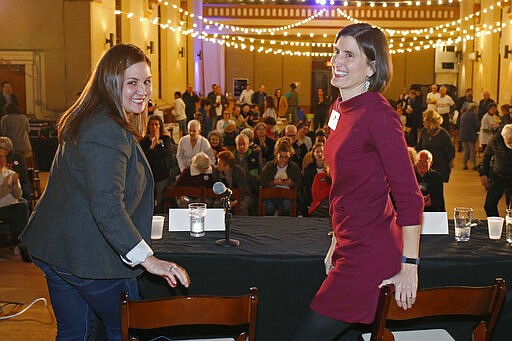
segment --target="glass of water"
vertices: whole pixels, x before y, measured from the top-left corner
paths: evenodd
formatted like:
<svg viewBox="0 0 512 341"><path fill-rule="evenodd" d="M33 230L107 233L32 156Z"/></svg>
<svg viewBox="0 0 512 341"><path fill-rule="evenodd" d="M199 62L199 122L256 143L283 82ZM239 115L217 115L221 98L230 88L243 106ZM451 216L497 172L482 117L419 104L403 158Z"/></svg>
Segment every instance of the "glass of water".
<svg viewBox="0 0 512 341"><path fill-rule="evenodd" d="M204 224L205 217L207 212L207 203L192 203L188 205L189 209L190 225L190 235L193 237L201 237L205 235Z"/></svg>
<svg viewBox="0 0 512 341"><path fill-rule="evenodd" d="M471 229L471 223L473 215L473 209L464 207L455 207L454 210L454 216L455 236L455 240L459 242L464 242L469 241L470 237Z"/></svg>
<svg viewBox="0 0 512 341"><path fill-rule="evenodd" d="M506 223L506 241L511 244L512 244L512 209L510 208L506 210L505 225Z"/></svg>

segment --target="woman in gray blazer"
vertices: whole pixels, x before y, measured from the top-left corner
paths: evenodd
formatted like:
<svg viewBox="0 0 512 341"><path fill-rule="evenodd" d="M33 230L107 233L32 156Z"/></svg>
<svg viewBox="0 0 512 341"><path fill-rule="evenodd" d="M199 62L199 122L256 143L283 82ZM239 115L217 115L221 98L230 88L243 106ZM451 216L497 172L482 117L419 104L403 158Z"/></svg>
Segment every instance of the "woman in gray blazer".
<svg viewBox="0 0 512 341"><path fill-rule="evenodd" d="M131 297L139 297L136 278L144 269L152 273L164 277L171 286L176 286L178 281L188 288L189 280L187 272L177 264L157 259L149 246L153 209L153 178L145 156L136 140L136 132L129 123L128 115L142 113L152 92L150 62L140 49L132 45L119 44L111 48L100 61L79 98L63 115L59 122L59 146L54 159L46 189L20 238L28 248L35 262L45 273L58 327L57 340L86 339L90 333L92 320L96 314L104 323L109 340L121 340L119 299L121 292L127 291Z"/></svg>

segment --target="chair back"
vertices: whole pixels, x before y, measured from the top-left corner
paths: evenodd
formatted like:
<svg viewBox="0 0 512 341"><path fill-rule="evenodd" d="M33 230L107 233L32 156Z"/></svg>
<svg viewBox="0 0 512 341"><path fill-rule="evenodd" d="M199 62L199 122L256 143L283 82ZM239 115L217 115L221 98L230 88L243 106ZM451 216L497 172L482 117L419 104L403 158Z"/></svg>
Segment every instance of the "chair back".
<svg viewBox="0 0 512 341"><path fill-rule="evenodd" d="M292 203L290 212L291 216L297 216L297 192L295 189L279 188L260 188L259 191L258 208L260 217L265 215L265 207L264 200L268 199L277 198L282 198L289 199Z"/></svg>
<svg viewBox="0 0 512 341"><path fill-rule="evenodd" d="M203 196L203 189L199 187L185 186L169 186L167 189L165 203L165 211L168 211L169 208L173 206L172 200L179 197L184 196L188 196L196 198L202 200Z"/></svg>
<svg viewBox="0 0 512 341"><path fill-rule="evenodd" d="M372 334L370 340L379 341L395 340L393 336L385 327L387 320L405 320L437 316L470 316L480 319L480 323L473 329L473 341L485 340L490 341L502 306L506 295L506 285L503 279L497 278L494 285L481 287L447 287L418 290L415 304L411 309L405 310L398 307L394 298L394 287L390 285L384 286L381 290L376 314L376 318L372 327Z"/></svg>
<svg viewBox="0 0 512 341"><path fill-rule="evenodd" d="M255 340L255 334L258 298L257 288L252 287L248 295L236 296L180 296L161 299L130 301L126 293L121 294L121 314L122 336L123 341L129 341L129 329L152 329L166 327L201 325L232 326L245 326L244 332L239 335L235 336L235 340Z"/></svg>
<svg viewBox="0 0 512 341"><path fill-rule="evenodd" d="M203 191L203 196L202 201L204 202L208 202L208 200L215 200L220 198L220 196L219 195L214 193L212 188L204 188ZM239 202L241 199L241 193L240 189L231 188L232 193L230 197L232 200L236 200ZM235 215L240 213L239 212L239 204L231 206L231 210Z"/></svg>

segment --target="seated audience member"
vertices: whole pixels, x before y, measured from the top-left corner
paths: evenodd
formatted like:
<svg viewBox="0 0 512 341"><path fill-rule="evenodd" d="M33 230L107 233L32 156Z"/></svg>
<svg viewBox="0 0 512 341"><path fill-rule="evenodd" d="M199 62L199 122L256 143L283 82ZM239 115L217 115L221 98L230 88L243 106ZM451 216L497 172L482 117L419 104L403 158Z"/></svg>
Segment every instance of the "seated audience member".
<svg viewBox="0 0 512 341"><path fill-rule="evenodd" d="M246 175L243 169L234 164L234 156L232 152L228 151L222 151L217 156L217 167L221 181L230 189L239 189L241 197L237 203L232 203L235 205L239 205L240 209L239 208L240 215L248 215L248 210L251 203L251 194L247 182Z"/></svg>
<svg viewBox="0 0 512 341"><path fill-rule="evenodd" d="M11 140L7 137L0 137L0 151L4 151L7 152L6 165L7 168L19 174L19 179L21 184L22 192L22 196L25 200L30 210L32 209L32 200L34 195L34 191L31 180L29 176L26 164L26 160L24 156L20 154L13 151L13 145Z"/></svg>
<svg viewBox="0 0 512 341"><path fill-rule="evenodd" d="M208 140L204 137L200 135L201 129L201 124L196 120L191 120L188 124L188 135L182 137L178 143L177 156L178 164L181 172L186 168L191 165L191 161L193 156L200 152L206 153L210 158L211 164L215 164L215 157L212 149Z"/></svg>
<svg viewBox="0 0 512 341"><path fill-rule="evenodd" d="M226 150L223 146L222 137L222 133L216 130L212 130L208 135L208 139L215 156L216 157L218 153L219 153Z"/></svg>
<svg viewBox="0 0 512 341"><path fill-rule="evenodd" d="M250 149L257 152L261 155L262 153L260 146L254 143L254 132L252 128L246 128L242 130L241 129L240 134L246 135L249 139L249 149Z"/></svg>
<svg viewBox="0 0 512 341"><path fill-rule="evenodd" d="M312 187L315 176L319 173L324 172L325 165L324 152L324 144L320 143L314 145L311 150L312 154L312 162L304 168L303 185L304 183L303 192L303 212L306 213L308 208L311 204L312 200Z"/></svg>
<svg viewBox="0 0 512 341"><path fill-rule="evenodd" d="M511 124L512 122L512 118L510 112L510 111L512 107L508 104L505 104L500 107L501 113L500 117L501 125L503 126L507 124Z"/></svg>
<svg viewBox="0 0 512 341"><path fill-rule="evenodd" d="M291 146L296 153L292 156L292 161L296 162L297 164L302 166L303 160L308 151L306 145L298 140L297 139L297 128L293 125L289 125L285 127L284 135L290 142Z"/></svg>
<svg viewBox="0 0 512 341"><path fill-rule="evenodd" d="M237 135L236 128L235 124L229 123L225 128L223 134L223 146L226 150L233 151L235 150L236 146L235 139Z"/></svg>
<svg viewBox="0 0 512 341"><path fill-rule="evenodd" d="M232 113L231 114L230 119L235 123L237 130L240 130L245 128L249 126L248 125L245 120L244 116L241 114L241 110L240 106L235 106Z"/></svg>
<svg viewBox="0 0 512 341"><path fill-rule="evenodd" d="M409 147L407 148L409 156L411 160L413 167L416 165L416 159L417 153L414 147Z"/></svg>
<svg viewBox="0 0 512 341"><path fill-rule="evenodd" d="M259 121L262 117L261 116L261 111L259 110L259 106L255 104L252 104L250 108L250 111L251 119L254 123L259 122Z"/></svg>
<svg viewBox="0 0 512 341"><path fill-rule="evenodd" d="M418 184L424 199L424 211L429 212L445 212L445 206L443 188L443 180L440 174L431 168L433 161L432 154L427 150L422 150L417 153L416 158L415 172Z"/></svg>
<svg viewBox="0 0 512 341"><path fill-rule="evenodd" d="M17 247L19 243L18 237L21 232L27 223L28 219L28 205L21 199L23 192L20 181L19 182L20 175L7 167L7 158L9 151L5 145L7 141L5 137L1 139L4 144L0 144L0 220L9 224L10 225L9 238L9 246L13 248Z"/></svg>
<svg viewBox="0 0 512 341"><path fill-rule="evenodd" d="M244 134L240 134L235 138L236 146L236 150L233 152L234 156L234 164L242 168L246 175L250 193L256 197L259 189L261 172L263 167L263 161L260 153L249 148L249 138ZM257 214L257 202L253 200L253 204L250 209L250 214Z"/></svg>
<svg viewBox="0 0 512 341"><path fill-rule="evenodd" d="M268 118L264 118L263 122L266 124L267 128L267 130L266 135L270 138L277 141L278 135L277 123L275 119L271 117L266 117Z"/></svg>
<svg viewBox="0 0 512 341"><path fill-rule="evenodd" d="M296 163L290 160L293 150L288 141L283 141L276 146L275 159L276 160L267 162L262 170L261 181L262 187L267 188L280 188L295 189L297 192L297 198L299 198L302 187L302 178L300 169ZM265 200L265 215L275 215L279 208L281 215L290 215L291 205L291 201L283 198L275 198L273 199Z"/></svg>
<svg viewBox="0 0 512 341"><path fill-rule="evenodd" d="M201 134L202 136L207 137L210 131L211 122L210 121L208 114L209 113L211 108L211 104L208 100L204 99L200 101L200 108L198 109L198 113L195 115L197 120L200 122L202 129L203 127Z"/></svg>
<svg viewBox="0 0 512 341"><path fill-rule="evenodd" d="M311 149L304 157L302 164L302 171L303 173L305 169L312 161L313 163L313 153ZM322 135L318 135L320 136L316 136L315 141L315 145L320 143L325 144L326 140L326 137Z"/></svg>
<svg viewBox="0 0 512 341"><path fill-rule="evenodd" d="M309 151L310 151L313 145L311 137L308 136L309 130L309 123L305 122L300 122L297 126L297 130L296 139L298 144L305 144L308 152Z"/></svg>
<svg viewBox="0 0 512 341"><path fill-rule="evenodd" d="M498 209L498 204L504 193L508 193L506 200L507 207L510 207L510 194L512 190L512 124L508 124L503 127L501 131L497 132L489 142L483 156L480 171L481 183L487 189L487 193L484 206L487 216L500 216Z"/></svg>
<svg viewBox="0 0 512 341"><path fill-rule="evenodd" d="M246 103L242 105L241 115L242 115L247 125L253 127L255 126L259 119L260 118L255 118L250 105Z"/></svg>
<svg viewBox="0 0 512 341"><path fill-rule="evenodd" d="M309 217L315 217L330 218L329 205L329 196L332 183L327 166L324 171L316 174L313 182L311 191L312 195L312 201L308 211Z"/></svg>
<svg viewBox="0 0 512 341"><path fill-rule="evenodd" d="M183 170L181 174L178 178L175 185L176 187L181 186L188 186L202 188L212 188L214 183L220 179L219 176L218 171L211 166L211 159L205 152L199 152L192 158L191 165ZM182 197L184 198L177 198L178 206L181 207L188 207L187 205L192 202L197 202L198 198ZM208 207L212 207L212 203L208 203Z"/></svg>
<svg viewBox="0 0 512 341"><path fill-rule="evenodd" d="M176 155L172 149L173 142L170 136L165 133L163 122L159 116L153 115L149 119L146 134L140 142L141 147L145 154L150 165L155 183L154 189L155 191L155 213L163 213L165 193L169 184L169 180L172 170L177 167Z"/></svg>
<svg viewBox="0 0 512 341"><path fill-rule="evenodd" d="M234 121L230 119L231 115L229 111L227 109L223 111L222 119L218 121L217 122L216 126L216 130L222 133L223 133L225 128L228 124L232 124L236 126L235 122Z"/></svg>
<svg viewBox="0 0 512 341"><path fill-rule="evenodd" d="M267 128L266 124L260 121L255 127L255 132L256 136L253 142L258 145L261 149L261 154L264 162L267 162L273 160L274 153L275 141L267 136L266 132Z"/></svg>

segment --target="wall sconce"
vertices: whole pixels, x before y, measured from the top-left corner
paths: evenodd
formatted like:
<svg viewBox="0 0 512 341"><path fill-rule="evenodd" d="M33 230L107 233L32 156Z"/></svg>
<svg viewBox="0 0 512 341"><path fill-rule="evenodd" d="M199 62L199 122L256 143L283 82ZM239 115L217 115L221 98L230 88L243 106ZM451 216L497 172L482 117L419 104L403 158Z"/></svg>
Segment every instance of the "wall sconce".
<svg viewBox="0 0 512 341"><path fill-rule="evenodd" d="M178 51L178 55L181 56L182 59L184 56L184 49L182 46Z"/></svg>
<svg viewBox="0 0 512 341"><path fill-rule="evenodd" d="M508 59L509 54L512 54L512 49L509 48L509 45L505 45L504 54L504 58L507 59Z"/></svg>
<svg viewBox="0 0 512 341"><path fill-rule="evenodd" d="M110 47L113 47L114 43L114 34L112 33L110 33L108 38L105 39L105 44L109 44Z"/></svg>
<svg viewBox="0 0 512 341"><path fill-rule="evenodd" d="M482 57L481 53L477 50L477 51L469 53L468 55L468 59L473 61L477 61L478 62L481 58Z"/></svg>
<svg viewBox="0 0 512 341"><path fill-rule="evenodd" d="M150 53L148 54L153 54L154 52L154 41L150 41L148 46L147 47L147 51Z"/></svg>
<svg viewBox="0 0 512 341"><path fill-rule="evenodd" d="M201 60L203 59L203 50L199 50L198 54L196 55L200 61Z"/></svg>

